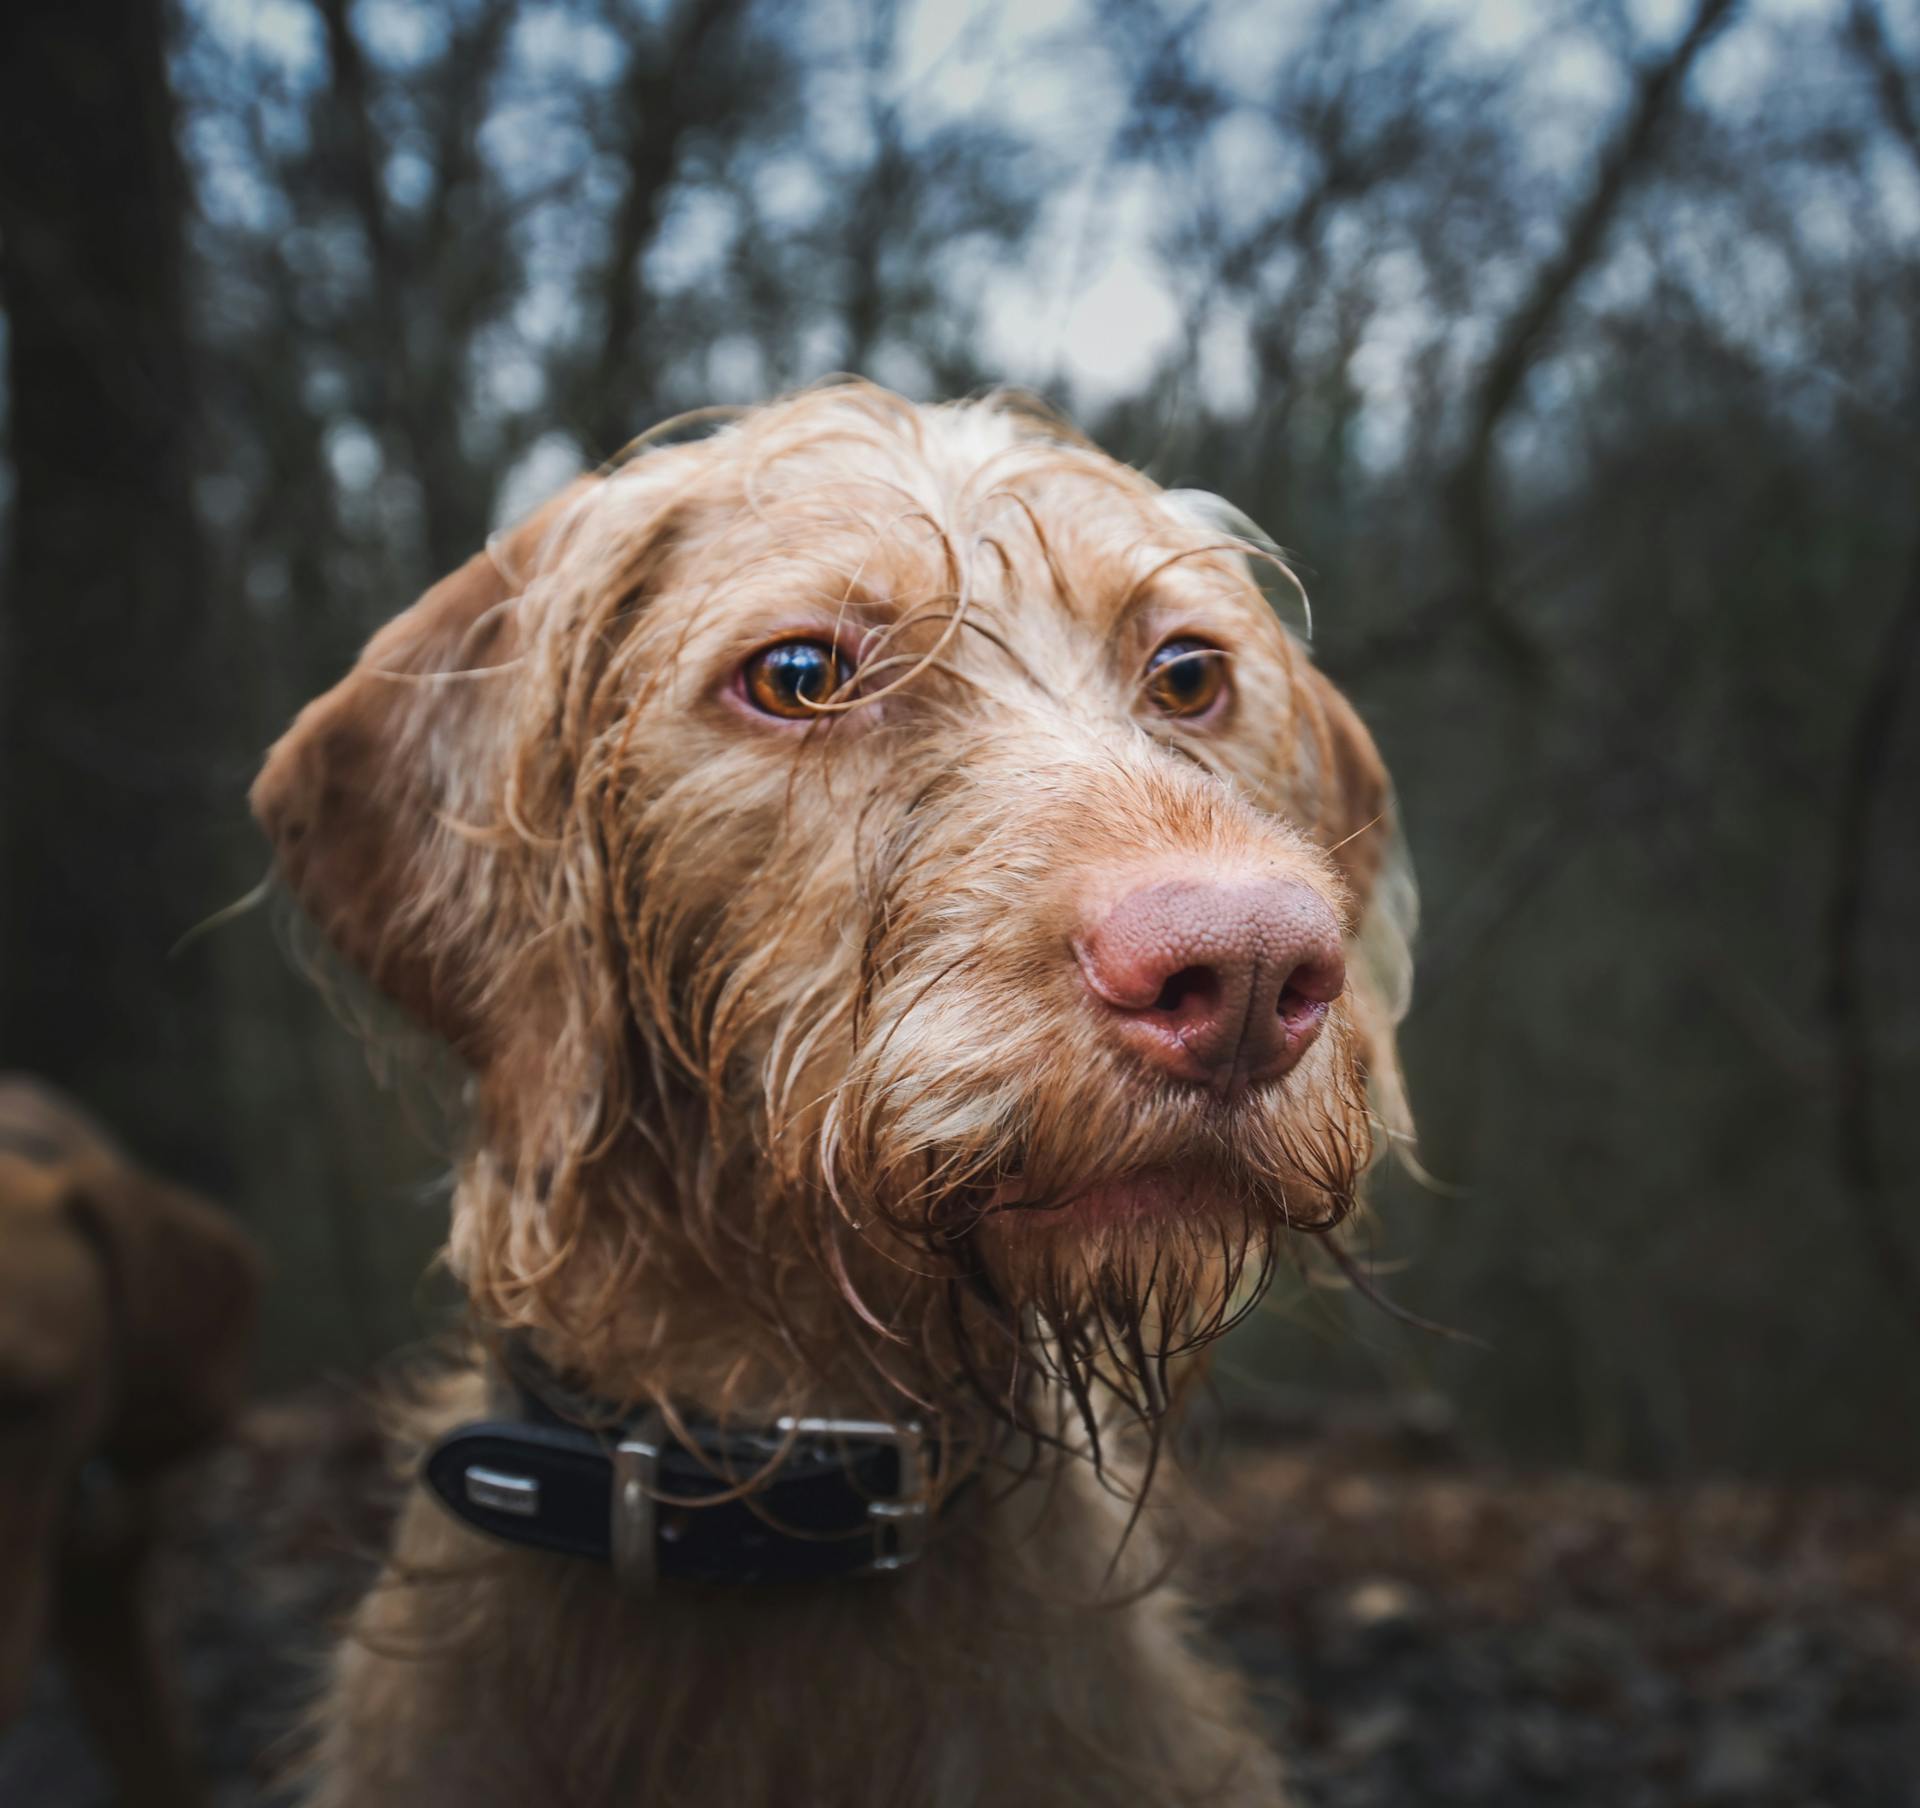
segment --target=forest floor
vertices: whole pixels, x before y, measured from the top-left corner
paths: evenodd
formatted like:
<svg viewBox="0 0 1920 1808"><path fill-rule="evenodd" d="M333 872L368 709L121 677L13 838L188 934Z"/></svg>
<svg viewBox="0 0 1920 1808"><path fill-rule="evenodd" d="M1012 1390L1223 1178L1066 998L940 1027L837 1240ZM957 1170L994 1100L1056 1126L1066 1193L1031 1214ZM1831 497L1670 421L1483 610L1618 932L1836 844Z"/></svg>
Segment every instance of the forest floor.
<svg viewBox="0 0 1920 1808"><path fill-rule="evenodd" d="M1382 1436L1333 1436L1268 1443L1227 1463L1192 1558L1216 1631L1254 1678L1291 1768L1300 1808L1718 1808L1920 1808L1920 1501L1845 1489L1724 1485L1660 1488L1467 1465ZM369 1575L392 1485L369 1411L344 1392L314 1392L252 1412L239 1437L177 1488L158 1604L220 1808L266 1808L330 1631ZM40 1679L25 1722L0 1739L0 1801L8 1808L108 1808L109 1799L50 1669Z"/></svg>

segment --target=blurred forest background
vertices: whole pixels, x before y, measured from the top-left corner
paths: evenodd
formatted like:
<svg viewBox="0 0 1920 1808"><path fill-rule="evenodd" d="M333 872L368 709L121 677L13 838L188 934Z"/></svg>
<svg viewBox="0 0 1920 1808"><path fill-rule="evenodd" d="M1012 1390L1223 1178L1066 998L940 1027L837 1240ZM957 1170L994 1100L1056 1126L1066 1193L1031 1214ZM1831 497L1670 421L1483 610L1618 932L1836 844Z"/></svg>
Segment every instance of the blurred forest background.
<svg viewBox="0 0 1920 1808"><path fill-rule="evenodd" d="M275 1260L264 1381L360 1368L437 1320L420 1280L442 1228L438 1156L254 911L169 952L265 871L242 796L262 749L383 620L543 493L668 415L853 370L929 398L1008 380L1038 389L1163 482L1219 489L1294 552L1314 600L1318 655L1374 726L1398 781L1426 907L1409 1061L1433 1191L1393 1182L1369 1238L1386 1289L1490 1349L1405 1332L1372 1310L1296 1289L1230 1349L1229 1384L1256 1399L1300 1388L1440 1396L1490 1448L1629 1471L1920 1478L1920 710L1920 15L1873 0L1050 0L784 5L751 0L21 0L0 11L0 290L6 350L0 669L0 1059L66 1083L151 1159L230 1201Z"/></svg>

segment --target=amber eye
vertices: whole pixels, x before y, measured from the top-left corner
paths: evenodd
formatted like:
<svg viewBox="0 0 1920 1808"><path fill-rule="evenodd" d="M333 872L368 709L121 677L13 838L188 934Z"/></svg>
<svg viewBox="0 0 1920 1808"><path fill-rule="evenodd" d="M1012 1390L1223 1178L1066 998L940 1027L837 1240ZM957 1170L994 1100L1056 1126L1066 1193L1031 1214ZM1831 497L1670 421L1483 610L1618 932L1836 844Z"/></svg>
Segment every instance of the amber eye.
<svg viewBox="0 0 1920 1808"><path fill-rule="evenodd" d="M1223 695L1227 686L1226 655L1221 649L1192 638L1174 638L1162 644L1149 659L1143 683L1148 701L1164 715L1189 718L1207 713Z"/></svg>
<svg viewBox="0 0 1920 1808"><path fill-rule="evenodd" d="M742 669L742 685L747 699L762 712L784 719L810 719L818 715L819 709L851 675L852 665L832 644L813 640L792 640L771 645L754 654Z"/></svg>

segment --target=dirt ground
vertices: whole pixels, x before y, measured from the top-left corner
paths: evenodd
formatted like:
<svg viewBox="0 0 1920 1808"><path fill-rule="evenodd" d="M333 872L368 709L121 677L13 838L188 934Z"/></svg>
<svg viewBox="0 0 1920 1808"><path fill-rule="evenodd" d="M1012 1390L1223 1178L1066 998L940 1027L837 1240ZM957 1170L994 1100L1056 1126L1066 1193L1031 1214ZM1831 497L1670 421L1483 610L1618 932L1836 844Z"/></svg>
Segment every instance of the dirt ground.
<svg viewBox="0 0 1920 1808"><path fill-rule="evenodd" d="M1719 1486L1656 1490L1565 1475L1514 1475L1411 1451L1389 1437L1331 1437L1272 1443L1227 1463L1216 1493L1221 1514L1199 1526L1193 1566L1217 1632L1256 1678L1304 1808L1718 1808L1916 1808L1920 1803L1920 1502L1844 1490ZM218 1808L269 1808L288 1799L275 1785L330 1629L367 1577L391 1486L368 1411L343 1391L258 1408L236 1441L178 1484L158 1591L161 1615ZM0 1803L7 1808L107 1808L109 1797L49 1668L22 1724L0 1738Z"/></svg>
<svg viewBox="0 0 1920 1808"><path fill-rule="evenodd" d="M1562 1475L1530 1477L1401 1466L1313 1446L1240 1463L1230 1486L1231 1531L1204 1554L1219 1602L1214 1624L1265 1689L1300 1801L1322 1808L1534 1808L1889 1808L1920 1803L1920 1505L1845 1491L1722 1486L1661 1490Z"/></svg>

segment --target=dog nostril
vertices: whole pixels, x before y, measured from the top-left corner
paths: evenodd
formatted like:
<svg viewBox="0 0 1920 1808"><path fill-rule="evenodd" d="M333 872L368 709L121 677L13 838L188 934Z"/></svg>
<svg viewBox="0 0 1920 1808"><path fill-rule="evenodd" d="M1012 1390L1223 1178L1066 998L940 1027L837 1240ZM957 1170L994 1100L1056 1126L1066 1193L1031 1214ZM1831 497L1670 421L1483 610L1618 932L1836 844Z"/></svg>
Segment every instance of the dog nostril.
<svg viewBox="0 0 1920 1808"><path fill-rule="evenodd" d="M1325 1008L1325 1001L1314 998L1294 985L1286 985L1280 992L1277 1004L1277 1014L1283 1022L1289 1025L1296 1025L1323 1012Z"/></svg>
<svg viewBox="0 0 1920 1808"><path fill-rule="evenodd" d="M1156 1012L1177 1012L1190 1001L1206 1007L1217 1000L1219 989L1218 976L1208 967L1195 965L1178 970L1165 981L1152 1007Z"/></svg>
<svg viewBox="0 0 1920 1808"><path fill-rule="evenodd" d="M1340 996L1345 984L1345 960L1336 944L1293 966L1283 981L1278 1000L1278 1014L1289 1022L1296 1021L1303 1013L1316 1012Z"/></svg>

